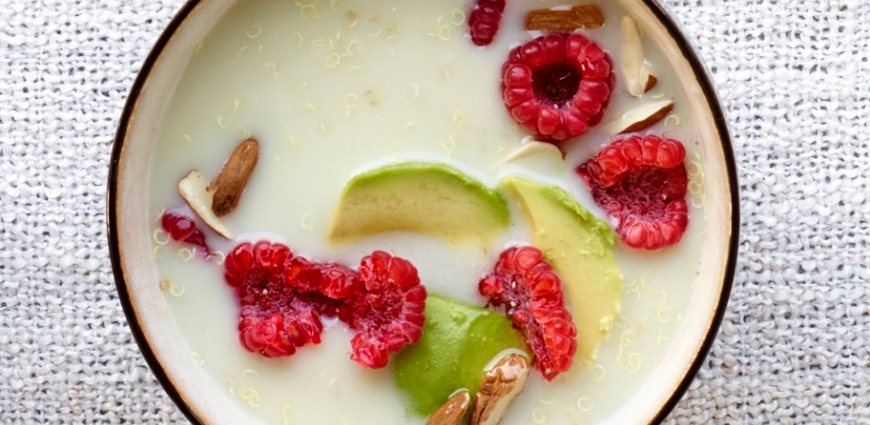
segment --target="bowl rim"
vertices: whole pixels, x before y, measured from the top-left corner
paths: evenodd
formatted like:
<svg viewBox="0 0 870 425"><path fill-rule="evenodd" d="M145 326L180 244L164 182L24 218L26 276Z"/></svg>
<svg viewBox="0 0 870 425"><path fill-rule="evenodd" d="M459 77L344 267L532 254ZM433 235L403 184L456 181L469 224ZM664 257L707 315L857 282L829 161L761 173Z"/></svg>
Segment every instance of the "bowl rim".
<svg viewBox="0 0 870 425"><path fill-rule="evenodd" d="M709 107L721 144L730 195L731 219L727 255L721 292L710 326L692 363L677 386L652 419L651 424L661 424L682 398L704 362L715 340L726 310L734 278L739 247L740 213L739 185L735 158L728 123L708 71L683 33L680 26L657 0L639 0L665 28L668 34L689 64ZM207 425L185 400L170 378L148 343L132 304L122 267L117 226L117 207L119 166L127 131L141 93L164 49L183 23L203 0L187 0L166 26L142 64L125 102L115 135L110 159L106 200L107 215L106 220L111 264L120 302L132 334L147 364L167 394L186 418L193 424Z"/></svg>

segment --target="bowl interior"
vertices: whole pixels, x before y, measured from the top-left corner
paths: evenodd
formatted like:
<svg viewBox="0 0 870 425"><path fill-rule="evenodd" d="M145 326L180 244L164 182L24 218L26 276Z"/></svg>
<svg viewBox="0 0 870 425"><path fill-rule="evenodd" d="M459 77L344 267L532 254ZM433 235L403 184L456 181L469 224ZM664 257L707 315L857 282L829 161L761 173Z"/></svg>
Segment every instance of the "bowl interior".
<svg viewBox="0 0 870 425"><path fill-rule="evenodd" d="M217 386L197 365L173 321L163 293L159 289L157 272L152 260L147 211L149 162L163 113L197 44L232 6L236 0L188 1L171 23L144 64L131 93L118 129L110 174L109 207L110 245L119 294L133 332L150 366L170 395L192 421L213 424L235 424L249 421L234 403L227 402L225 389ZM616 424L656 422L664 418L690 382L713 340L726 303L733 273L737 242L737 185L730 143L722 113L702 66L675 25L656 3L650 0L620 0L663 51L681 79L699 131L706 182L708 226L698 280L682 325L674 339L685 342L672 345L643 387L608 421Z"/></svg>

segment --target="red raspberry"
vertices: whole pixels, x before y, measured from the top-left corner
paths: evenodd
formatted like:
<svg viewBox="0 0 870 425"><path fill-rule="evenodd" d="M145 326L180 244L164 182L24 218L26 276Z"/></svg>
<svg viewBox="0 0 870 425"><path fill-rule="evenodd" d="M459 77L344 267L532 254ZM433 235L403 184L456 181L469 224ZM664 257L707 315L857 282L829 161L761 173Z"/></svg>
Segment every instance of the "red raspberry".
<svg viewBox="0 0 870 425"><path fill-rule="evenodd" d="M253 245L247 242L240 244L227 257L225 264L227 282L235 289L242 308L239 322L240 342L249 350L270 357L293 355L297 347L310 343L319 344L322 328L321 315L335 316L349 324L352 329L362 331L351 340L353 351L351 358L367 368L378 368L386 366L390 353L417 342L422 334L426 291L420 283L416 269L406 260L378 251L363 258L359 273L335 263L314 264L303 258L294 256L287 246L261 241Z"/></svg>
<svg viewBox="0 0 870 425"><path fill-rule="evenodd" d="M398 257L394 257L382 251L376 251L361 260L358 274L362 284L361 291L349 301L354 313L350 326L361 331L351 342L353 351L350 358L366 367L376 369L386 366L389 354L398 350L409 344L415 344L421 336L425 318L423 314L427 293L425 287L421 285L416 268L408 261Z"/></svg>
<svg viewBox="0 0 870 425"><path fill-rule="evenodd" d="M163 214L161 221L163 229L169 233L173 240L182 241L191 235L196 230L196 226L193 220L186 216L172 212L168 212Z"/></svg>
<svg viewBox="0 0 870 425"><path fill-rule="evenodd" d="M162 229L167 232L173 240L180 241L193 245L199 248L198 253L207 256L211 252L205 241L205 235L197 228L193 219L185 215L170 211L163 214L161 221Z"/></svg>
<svg viewBox="0 0 870 425"><path fill-rule="evenodd" d="M539 140L559 142L582 134L600 121L615 84L615 77L611 70L611 59L598 45L579 34L550 34L530 41L512 50L502 69L502 97L511 115L527 131Z"/></svg>
<svg viewBox="0 0 870 425"><path fill-rule="evenodd" d="M505 5L505 0L479 0L475 8L470 15L468 21L472 40L475 45L481 46L485 46L491 43L498 31Z"/></svg>
<svg viewBox="0 0 870 425"><path fill-rule="evenodd" d="M536 366L548 381L554 379L557 375L570 369L577 346L576 337L577 333L570 313L565 305L561 289L561 280L544 258L541 251L531 246L509 248L501 254L493 272L485 276L479 283L479 290L482 295L489 298L488 304L497 307L503 307L517 329L522 331L533 354Z"/></svg>
<svg viewBox="0 0 870 425"><path fill-rule="evenodd" d="M688 182L686 169L683 163L686 154L684 146L677 140L665 139L655 136L633 136L618 140L603 149L598 155L577 167L577 171L591 189L594 200L609 215L619 220L616 231L624 242L631 247L653 250L679 243L688 223L688 211L685 198Z"/></svg>
<svg viewBox="0 0 870 425"><path fill-rule="evenodd" d="M227 257L225 262L226 280L234 288L241 305L239 327L241 343L250 351L260 353L267 357L287 356L295 353L297 347L310 343L319 344L322 327L320 317L329 307L330 303L318 293L310 291L310 281L317 278L316 268L303 258L294 256L285 245L261 241L254 244L247 242L238 245Z"/></svg>

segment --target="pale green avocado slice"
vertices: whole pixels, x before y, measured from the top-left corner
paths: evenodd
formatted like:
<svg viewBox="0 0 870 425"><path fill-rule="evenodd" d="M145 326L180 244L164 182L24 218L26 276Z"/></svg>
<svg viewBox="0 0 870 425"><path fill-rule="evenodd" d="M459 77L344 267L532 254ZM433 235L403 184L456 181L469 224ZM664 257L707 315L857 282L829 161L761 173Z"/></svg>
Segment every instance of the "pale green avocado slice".
<svg viewBox="0 0 870 425"><path fill-rule="evenodd" d="M442 238L450 243L460 243L472 241L489 242L509 226L509 215L504 198L499 192L447 165L435 163L407 162L376 169L353 177L345 188L334 214L328 237L331 243L351 242L383 232L396 231L420 232Z"/></svg>
<svg viewBox="0 0 870 425"><path fill-rule="evenodd" d="M518 202L532 231L533 244L541 250L561 279L567 302L578 331L578 346L573 369L587 369L595 359L595 353L599 345L607 336L611 325L620 313L622 274L615 261L612 249L618 238L604 221L596 218L576 202L567 192L557 186L535 184L517 177L509 177L502 180L499 186Z"/></svg>
<svg viewBox="0 0 870 425"><path fill-rule="evenodd" d="M425 320L422 336L418 343L398 352L392 361L395 382L408 396L412 410L421 415L428 416L447 400L455 391L466 388L473 398L476 394L487 364L500 353L508 349L527 350L524 337L512 327L510 320L504 315L431 294L426 299Z"/></svg>

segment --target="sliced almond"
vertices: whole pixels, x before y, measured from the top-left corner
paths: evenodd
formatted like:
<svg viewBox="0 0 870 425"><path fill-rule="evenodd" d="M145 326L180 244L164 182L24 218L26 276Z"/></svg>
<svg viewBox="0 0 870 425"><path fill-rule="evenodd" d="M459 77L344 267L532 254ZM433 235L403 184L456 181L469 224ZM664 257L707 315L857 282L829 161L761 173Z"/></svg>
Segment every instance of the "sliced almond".
<svg viewBox="0 0 870 425"><path fill-rule="evenodd" d="M643 48L640 30L637 24L633 18L627 16L622 19L623 44L622 55L623 53L622 68L626 81L629 94L634 97L639 97L654 86L658 80L651 73L650 67L646 62L645 53Z"/></svg>
<svg viewBox="0 0 870 425"><path fill-rule="evenodd" d="M259 146L256 140L249 138L240 144L228 159L215 181L208 187L214 191L211 209L218 218L231 212L235 209L258 160Z"/></svg>
<svg viewBox="0 0 870 425"><path fill-rule="evenodd" d="M498 162L498 164L502 164L533 156L549 156L556 158L563 159L564 155L555 144L530 140L525 142L524 142L517 148L511 152L503 159Z"/></svg>
<svg viewBox="0 0 870 425"><path fill-rule="evenodd" d="M230 231L212 211L213 195L213 191L209 189L206 181L202 174L196 170L192 170L182 179L178 182L178 192L185 200L193 211L212 229L217 233L228 239L232 239L233 235Z"/></svg>
<svg viewBox="0 0 870 425"><path fill-rule="evenodd" d="M522 391L528 379L530 367L526 358L518 354L510 354L497 362L483 377L469 424L474 425L496 425L501 420L511 403Z"/></svg>
<svg viewBox="0 0 870 425"><path fill-rule="evenodd" d="M464 416L469 406L470 398L468 391L462 391L454 395L434 412L427 421L425 425L458 425Z"/></svg>
<svg viewBox="0 0 870 425"><path fill-rule="evenodd" d="M601 27L604 23L604 18L600 9L595 5L579 5L566 10L558 9L543 9L531 11L526 17L525 24L527 30L560 31L571 31L582 28L593 29Z"/></svg>
<svg viewBox="0 0 870 425"><path fill-rule="evenodd" d="M674 108L674 100L665 100L658 102L650 103L639 106L623 115L620 119L614 122L611 128L615 134L622 134L640 131L652 126L664 119Z"/></svg>

